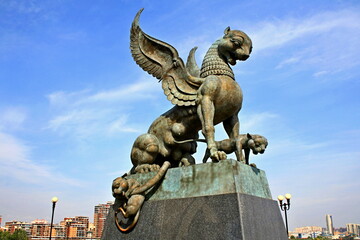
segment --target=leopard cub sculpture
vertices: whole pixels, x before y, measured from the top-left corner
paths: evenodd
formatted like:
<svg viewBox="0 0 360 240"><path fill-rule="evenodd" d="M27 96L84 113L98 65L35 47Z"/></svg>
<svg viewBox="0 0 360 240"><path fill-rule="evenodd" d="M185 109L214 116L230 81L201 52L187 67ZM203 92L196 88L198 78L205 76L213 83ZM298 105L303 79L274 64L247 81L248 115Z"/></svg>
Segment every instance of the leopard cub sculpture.
<svg viewBox="0 0 360 240"><path fill-rule="evenodd" d="M245 164L249 165L249 161L250 149L256 156L258 153L262 154L264 153L267 146L268 146L268 142L266 138L260 135L251 134L247 133L248 134L242 134L234 141L230 139L226 139L221 141L216 141L217 147L221 150L228 154L235 152L236 157L238 161L244 162ZM210 156L209 150L207 150L203 158L203 163L205 163ZM256 164L250 164L251 166L256 167ZM242 150L244 151L245 155L243 155ZM238 150L241 149L241 151Z"/></svg>
<svg viewBox="0 0 360 240"><path fill-rule="evenodd" d="M145 192L156 185L166 174L167 170L170 166L169 162L165 161L154 177L149 180L144 184L140 184L137 180L133 179L126 179L127 174L117 178L113 181L112 188L112 192L113 196L121 202L120 206L115 212L115 221L116 225L121 232L127 232L134 228L139 218L141 208L144 202L145 198ZM124 218L131 220L126 226L122 221L119 222L117 217L118 213L122 214Z"/></svg>
<svg viewBox="0 0 360 240"><path fill-rule="evenodd" d="M175 106L155 120L146 133L140 136L135 141L131 153L131 160L133 164L132 173L157 171L164 161L169 161L172 167L195 164L192 154L196 152L197 142L190 142L178 143L185 140L198 138L198 131L202 130L205 137L208 151L212 160L217 161L226 159L226 153L217 146L215 139L215 125L222 122L231 142L239 138L239 121L238 114L242 107L243 96L241 88L235 80L235 77L230 65L235 65L237 60L244 61L248 59L252 50L252 41L244 32L237 30L232 30L228 26L224 32L224 36L213 43L206 54L200 69L196 63L194 55L196 48L191 50L186 66L179 56L177 51L173 46L148 35L142 31L139 25L139 20L142 9L135 16L130 33L130 46L133 59L142 69L161 81L163 90L168 99Z"/></svg>

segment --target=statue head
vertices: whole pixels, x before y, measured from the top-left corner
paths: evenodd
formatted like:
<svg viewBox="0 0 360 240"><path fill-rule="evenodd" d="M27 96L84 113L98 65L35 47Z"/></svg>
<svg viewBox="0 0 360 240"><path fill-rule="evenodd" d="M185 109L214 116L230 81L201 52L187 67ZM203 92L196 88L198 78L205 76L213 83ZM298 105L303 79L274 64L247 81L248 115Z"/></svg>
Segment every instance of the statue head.
<svg viewBox="0 0 360 240"><path fill-rule="evenodd" d="M258 135L251 135L248 133L247 132L248 145L249 147L255 155L259 153L262 154L264 153L267 146L268 146L268 142L266 138L262 136Z"/></svg>
<svg viewBox="0 0 360 240"><path fill-rule="evenodd" d="M224 35L220 42L219 47L218 45L219 52L226 61L232 65L235 65L237 60L245 61L249 57L252 50L252 42L250 38L244 32L237 30L230 30L230 27L227 27L224 31Z"/></svg>
<svg viewBox="0 0 360 240"><path fill-rule="evenodd" d="M123 197L125 196L125 192L128 190L129 186L129 184L126 178L125 179L126 174L125 174L121 177L119 177L114 180L112 186L112 192L114 197Z"/></svg>

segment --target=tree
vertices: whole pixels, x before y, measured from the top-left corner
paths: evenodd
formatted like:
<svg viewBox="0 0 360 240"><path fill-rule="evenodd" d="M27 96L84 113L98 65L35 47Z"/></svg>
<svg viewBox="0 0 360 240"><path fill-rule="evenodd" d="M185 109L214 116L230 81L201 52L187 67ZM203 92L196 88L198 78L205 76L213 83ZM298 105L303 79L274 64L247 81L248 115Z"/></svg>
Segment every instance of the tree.
<svg viewBox="0 0 360 240"><path fill-rule="evenodd" d="M28 238L27 239L27 235L26 231L18 229L12 234L12 238L10 239L15 240L27 240Z"/></svg>
<svg viewBox="0 0 360 240"><path fill-rule="evenodd" d="M19 229L18 229L12 234L9 232L1 232L0 230L0 240L28 240L26 231Z"/></svg>
<svg viewBox="0 0 360 240"><path fill-rule="evenodd" d="M6 232L0 231L0 240L7 240L11 238L11 234L8 232Z"/></svg>

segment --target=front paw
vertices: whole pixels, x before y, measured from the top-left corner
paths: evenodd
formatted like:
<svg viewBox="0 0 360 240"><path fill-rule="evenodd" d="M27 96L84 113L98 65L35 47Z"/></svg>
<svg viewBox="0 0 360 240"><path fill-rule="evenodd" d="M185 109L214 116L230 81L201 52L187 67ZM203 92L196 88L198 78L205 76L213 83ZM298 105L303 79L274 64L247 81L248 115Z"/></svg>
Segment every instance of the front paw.
<svg viewBox="0 0 360 240"><path fill-rule="evenodd" d="M210 151L210 156L213 162L217 162L221 160L225 160L227 156L225 152L223 151L219 151L219 150L215 148L211 148Z"/></svg>
<svg viewBox="0 0 360 240"><path fill-rule="evenodd" d="M138 173L144 173L158 171L160 168L160 166L156 164L144 164L140 165L135 168L135 172Z"/></svg>
<svg viewBox="0 0 360 240"><path fill-rule="evenodd" d="M256 168L257 168L257 167L255 163L251 163L250 166Z"/></svg>

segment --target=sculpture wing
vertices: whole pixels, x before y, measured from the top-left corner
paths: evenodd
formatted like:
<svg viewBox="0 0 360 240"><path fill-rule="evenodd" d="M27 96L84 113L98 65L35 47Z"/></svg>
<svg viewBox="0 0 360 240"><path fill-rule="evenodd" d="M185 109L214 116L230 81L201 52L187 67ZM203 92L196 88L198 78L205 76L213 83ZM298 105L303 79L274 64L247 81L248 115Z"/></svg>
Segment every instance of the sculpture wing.
<svg viewBox="0 0 360 240"><path fill-rule="evenodd" d="M192 48L187 59L186 67L188 71L192 76L196 77L200 77L200 69L197 64L196 61L195 56L195 52L197 49L197 47L193 47L195 48Z"/></svg>
<svg viewBox="0 0 360 240"><path fill-rule="evenodd" d="M144 70L161 81L162 81L162 87L166 96L174 105L185 106L195 105L197 94L197 90L202 82L198 80L194 81L195 78L190 75L187 70L183 61L174 47L166 43L152 37L142 31L139 25L139 18L143 8L137 14L132 24L130 36L130 47L133 58L138 65Z"/></svg>

